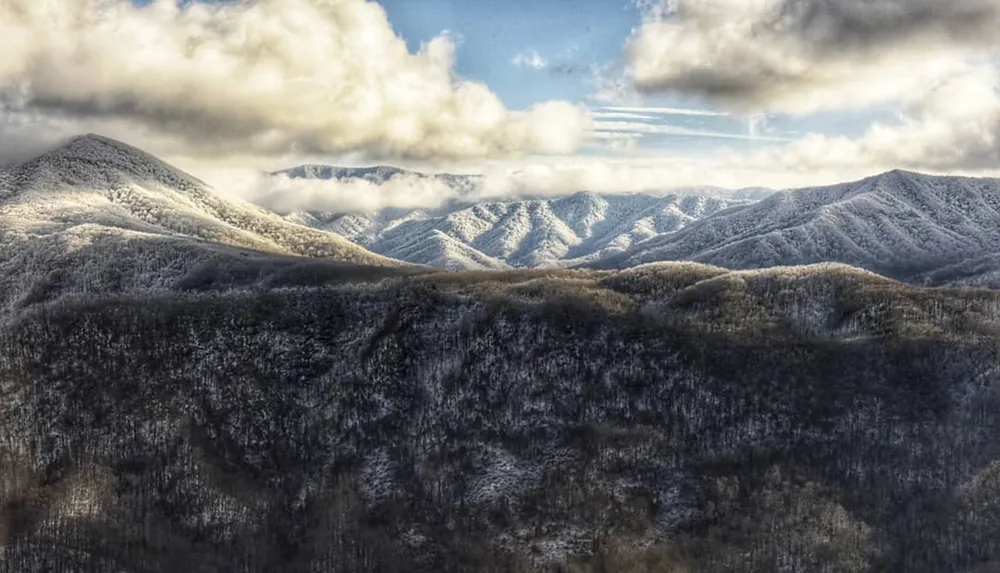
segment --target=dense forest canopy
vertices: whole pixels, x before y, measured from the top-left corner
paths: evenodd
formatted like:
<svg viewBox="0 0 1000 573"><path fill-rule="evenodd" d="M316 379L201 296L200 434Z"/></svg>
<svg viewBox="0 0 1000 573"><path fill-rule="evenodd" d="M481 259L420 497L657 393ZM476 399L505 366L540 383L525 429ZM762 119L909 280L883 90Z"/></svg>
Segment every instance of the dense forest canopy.
<svg viewBox="0 0 1000 573"><path fill-rule="evenodd" d="M1000 565L1000 464L997 326L1000 295L991 291L919 289L841 265L737 272L688 263L651 265L621 272L543 271L466 273L365 271L315 261L295 270L273 263L242 273L215 272L218 281L181 281L160 291L125 291L105 297L67 293L8 312L0 334L0 508L0 570L145 571L830 571L987 571Z"/></svg>

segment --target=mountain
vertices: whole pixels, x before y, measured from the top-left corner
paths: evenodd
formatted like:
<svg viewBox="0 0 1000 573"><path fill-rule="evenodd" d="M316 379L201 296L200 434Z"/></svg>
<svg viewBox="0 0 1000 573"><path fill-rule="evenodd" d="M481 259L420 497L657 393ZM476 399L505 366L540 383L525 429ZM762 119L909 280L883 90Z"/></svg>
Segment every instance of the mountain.
<svg viewBox="0 0 1000 573"><path fill-rule="evenodd" d="M573 271L449 272L320 286L101 294L34 304L0 323L0 571L172 572L176 571L454 573L627 572L842 572L969 573L996 571L1000 561L1000 357L996 343L1000 295L989 291L916 288L848 267L831 265L738 272L688 263L666 263L611 273Z"/></svg>
<svg viewBox="0 0 1000 573"><path fill-rule="evenodd" d="M448 173L426 174L393 166L381 165L366 167L345 167L317 164L307 164L283 170L272 172L271 176L284 176L294 179L304 179L337 180L360 179L375 184L383 184L395 177L411 177L423 179L431 179L442 182L455 191L457 197L461 198L470 197L481 182L482 176L476 175L452 174Z"/></svg>
<svg viewBox="0 0 1000 573"><path fill-rule="evenodd" d="M386 209L372 213L333 213L301 212L288 215L288 220L338 234L376 253L417 264L452 269L500 269L514 267L560 267L593 261L627 249L649 238L672 233L700 219L731 207L749 204L752 199L710 195L705 189L689 195L656 196L645 194L603 195L587 192L551 199L483 201L471 204L455 204L437 209ZM742 197L754 195L748 191Z"/></svg>
<svg viewBox="0 0 1000 573"><path fill-rule="evenodd" d="M1000 567L1000 291L974 288L921 288L840 263L737 271L691 262L654 263L616 271L553 269L452 272L402 265L253 207L219 198L204 184L132 148L102 138L86 137L0 175L0 572L53 571L100 573L244 572L425 573L775 573L987 573ZM615 199L582 195L544 203L576 235L606 224L590 206ZM448 234L428 256L479 256ZM986 252L960 268L940 267L938 273L987 272L995 258ZM753 210L751 205L719 210L676 234ZM852 200L831 191L821 203L836 205Z"/></svg>
<svg viewBox="0 0 1000 573"><path fill-rule="evenodd" d="M759 203L719 213L694 224L677 233L651 239L593 266L601 268L623 268L654 261L689 260L736 269L747 269L826 262L842 262L908 281L943 283L960 279L970 284L993 282L1000 266L995 254L1000 251L1000 179L931 176L897 170L856 182L777 193Z"/></svg>
<svg viewBox="0 0 1000 573"><path fill-rule="evenodd" d="M181 279L194 268L226 267L227 261L259 257L274 259L303 256L355 265L393 266L402 264L369 252L340 237L295 224L249 203L223 198L203 182L129 145L96 135L87 135L20 165L0 171L0 308L72 290L163 287Z"/></svg>

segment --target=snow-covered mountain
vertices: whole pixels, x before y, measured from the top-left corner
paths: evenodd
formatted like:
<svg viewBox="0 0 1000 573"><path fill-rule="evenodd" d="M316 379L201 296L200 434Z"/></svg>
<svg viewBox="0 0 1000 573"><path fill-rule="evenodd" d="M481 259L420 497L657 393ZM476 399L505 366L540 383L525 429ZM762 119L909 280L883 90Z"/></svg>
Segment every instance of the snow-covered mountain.
<svg viewBox="0 0 1000 573"><path fill-rule="evenodd" d="M847 263L893 277L919 282L976 284L995 280L1000 263L1000 179L932 176L897 170L855 182L778 193L758 203L714 215L671 235L656 237L595 265L604 268L625 268L654 261L689 260L736 269L746 269L825 262Z"/></svg>
<svg viewBox="0 0 1000 573"><path fill-rule="evenodd" d="M468 174L436 173L432 174L417 172L390 165L380 165L365 167L346 167L318 164L306 164L287 169L273 172L271 176L285 176L294 179L344 180L359 179L375 184L383 184L395 177L409 177L433 180L443 183L455 191L455 196L461 198L471 197L473 193L482 181L482 175Z"/></svg>
<svg viewBox="0 0 1000 573"><path fill-rule="evenodd" d="M131 146L98 135L78 136L65 145L29 161L0 172L0 291L0 307L24 296L37 296L37 290L73 283L114 290L120 281L142 283L146 287L160 286L179 279L194 266L227 257L304 256L365 265L395 265L399 263L371 253L338 236L297 225L259 207L220 196L205 183Z"/></svg>
<svg viewBox="0 0 1000 573"><path fill-rule="evenodd" d="M414 263L450 269L497 269L515 267L558 267L584 263L623 251L645 240L677 231L697 220L732 207L751 204L752 198L714 195L707 192L661 196L645 194L602 195L588 192L580 192L570 196L550 199L498 200L420 210L385 209L372 213L333 213L299 212L286 216L292 222L334 232L376 253Z"/></svg>
<svg viewBox="0 0 1000 573"><path fill-rule="evenodd" d="M842 264L736 271L694 263L656 263L616 272L558 269L476 272L348 265L330 260L392 264L335 236L291 223L256 207L219 198L205 184L132 148L103 138L84 137L0 176L0 573L31 571L211 571L490 572L495 573L717 571L977 573L1000 571L1000 363L995 341L1000 323L1000 290L919 288ZM904 173L855 189L830 188L722 210L712 197L576 196L546 201L497 202L418 216L382 213L387 218L455 224L433 230L447 248L471 258L487 255L471 244L514 246L505 257L566 256L584 236L593 249L623 235L630 243L677 220L691 229L809 228L815 218L913 229L908 237L948 228L947 238L923 237L918 253L951 249L960 231L987 234L997 212L993 182L941 180L933 193ZM984 254L967 262L988 270L998 255ZM364 230L365 218L341 219L346 229Z"/></svg>

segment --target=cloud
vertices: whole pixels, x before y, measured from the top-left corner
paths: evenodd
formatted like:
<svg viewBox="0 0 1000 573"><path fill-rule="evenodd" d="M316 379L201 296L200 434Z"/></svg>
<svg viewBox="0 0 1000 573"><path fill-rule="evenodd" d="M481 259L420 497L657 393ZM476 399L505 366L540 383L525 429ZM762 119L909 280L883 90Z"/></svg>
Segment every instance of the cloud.
<svg viewBox="0 0 1000 573"><path fill-rule="evenodd" d="M643 100L643 96L636 91L634 83L621 62L613 62L613 63L597 64L591 67L588 83L593 91L589 96L590 100L602 104L639 105Z"/></svg>
<svg viewBox="0 0 1000 573"><path fill-rule="evenodd" d="M1000 49L1000 2L989 0L664 0L646 3L647 17L627 43L627 57L632 77L641 92L673 92L699 96L741 112L761 111L808 112L823 109L863 107L879 102L894 101L964 67L970 59L983 58Z"/></svg>
<svg viewBox="0 0 1000 573"><path fill-rule="evenodd" d="M485 85L457 78L454 73L455 44L447 34L437 36L413 54L393 31L381 6L365 0L243 0L212 4L156 0L148 7L137 7L127 0L2 0L0 12L0 100L8 109L26 116L36 114L65 123L105 124L137 134L161 133L156 142L176 144L176 150L223 156L236 150L260 153L336 153L359 150L374 156L425 158L467 158L542 153L569 153L588 136L589 119L582 109L565 102L544 102L524 112L509 110Z"/></svg>
<svg viewBox="0 0 1000 573"><path fill-rule="evenodd" d="M769 117L768 114L752 114L747 121L747 125L748 135L752 138L758 138L762 131L766 128L769 121Z"/></svg>
<svg viewBox="0 0 1000 573"><path fill-rule="evenodd" d="M438 180L401 175L379 186L365 181L321 181L269 177L246 171L222 174L196 169L195 173L221 190L279 211L312 210L336 211L373 210L386 207L433 208L453 200L511 199L568 195L583 190L604 193L646 192L660 194L676 190L711 186L735 189L757 186L780 189L832 184L858 179L899 167L934 173L988 176L1000 176L1000 98L988 73L958 76L909 103L907 120L897 125L875 125L860 139L834 138L814 134L787 144L770 146L754 152L732 147L710 155L669 156L635 147L642 134L623 132L599 132L594 136L607 147L628 155L558 156L485 162L479 186L460 192ZM965 101L969 106L959 109L948 102Z"/></svg>
<svg viewBox="0 0 1000 573"><path fill-rule="evenodd" d="M849 168L866 167L874 169L904 168L942 172L957 171L991 171L1000 169L1000 69L986 65L972 68L944 80L906 102L902 121L894 126L876 122L863 136L855 139L811 134L787 146L764 150L751 157L736 160L744 163L751 162L800 171L827 168Z"/></svg>
<svg viewBox="0 0 1000 573"><path fill-rule="evenodd" d="M789 139L761 135L761 129L765 124L765 118L763 114L753 116L745 126L745 131L724 131L704 129L696 129L663 123L665 119L677 116L700 118L729 118L729 114L699 109L647 106L607 106L590 113L594 121L594 138L602 140L613 148L619 150L634 150L641 135L658 135L781 142L787 142ZM614 137L617 135L630 137Z"/></svg>
<svg viewBox="0 0 1000 573"><path fill-rule="evenodd" d="M730 115L726 113L708 110L683 108L645 106L606 106L604 109L614 112L649 114L670 115L705 117L724 117Z"/></svg>
<svg viewBox="0 0 1000 573"><path fill-rule="evenodd" d="M768 141L789 141L789 139L758 135L760 134L725 132L687 128L679 126L660 124L653 124L636 121L600 121L595 124L597 133L606 132L616 132L642 134L729 139Z"/></svg>
<svg viewBox="0 0 1000 573"><path fill-rule="evenodd" d="M833 137L815 133L789 142L767 145L751 151L741 146L723 148L717 152L695 156L665 156L652 150L634 150L624 158L552 158L493 175L492 188L514 194L537 193L559 194L582 189L607 192L654 191L679 187L709 185L733 188L752 186L791 188L831 184L858 179L898 167L929 173L1000 177L1000 69L991 64L968 66L902 101L902 115L899 123L877 122L859 137ZM597 122L598 128L616 145L620 144L612 138L627 136L638 122ZM757 129L750 139L762 139L758 133L767 116L753 116L750 123ZM652 125L650 131L662 126Z"/></svg>
<svg viewBox="0 0 1000 573"><path fill-rule="evenodd" d="M703 158L612 159L604 157L590 158L569 156L557 158L503 161L486 165L476 186L461 189L449 186L441 179L404 173L379 184L359 179L321 180L272 176L248 169L198 169L195 174L225 194L255 203L281 213L312 210L332 212L373 211L384 208L433 209L454 201L501 200L561 196L584 190L605 193L647 192L664 193L673 189L715 185L742 187L758 173L749 168L722 169L719 162ZM613 145L629 146L628 136L613 136Z"/></svg>
<svg viewBox="0 0 1000 573"><path fill-rule="evenodd" d="M643 135L642 133L628 132L604 131L598 131L594 132L594 139L604 144L605 147L618 152L630 152L638 148L639 143Z"/></svg>
<svg viewBox="0 0 1000 573"><path fill-rule="evenodd" d="M281 211L297 208L330 210L371 209L381 207L435 207L454 199L505 199L564 195L583 190L607 193L643 192L656 193L707 186L737 189L756 185L778 189L831 184L858 179L898 167L927 172L987 176L1000 176L1000 70L986 65L965 69L904 101L903 119L897 124L876 123L859 138L835 137L813 134L785 144L771 145L753 152L740 147L699 156L668 156L634 147L641 136L632 122L598 122L597 139L614 150L627 152L628 156L559 156L485 162L481 184L463 197L439 181L401 178L380 186L362 182L335 183L294 180L231 184L226 187L243 192L245 197Z"/></svg>
<svg viewBox="0 0 1000 573"><path fill-rule="evenodd" d="M530 50L530 51L518 53L513 58L511 62L515 67L524 68L529 68L535 70L540 70L545 69L548 65L547 61L543 58L535 50Z"/></svg>
<svg viewBox="0 0 1000 573"><path fill-rule="evenodd" d="M284 176L272 176L248 170L200 170L197 175L223 193L255 203L280 213L300 211L369 212L384 208L433 209L454 201L481 201L563 196L583 190L605 193L645 192L664 193L677 188L724 184L732 187L743 186L747 170L727 171L704 159L688 160L661 158L649 163L634 160L590 159L578 157L566 157L550 161L535 160L506 162L486 167L477 185L464 189L452 188L439 179L411 174L398 175L382 183L372 183L361 179L333 180L295 179ZM628 145L626 137L615 140L615 145ZM714 174L705 175L705 168L714 168Z"/></svg>
<svg viewBox="0 0 1000 573"><path fill-rule="evenodd" d="M205 180L224 193L249 201L280 213L287 213L309 210L331 212L369 212L390 207L410 209L439 207L451 200L459 198L459 191L438 179L411 174L397 175L382 183L374 183L361 179L329 180L293 178L283 175L274 176L245 170L216 170L203 173Z"/></svg>
<svg viewBox="0 0 1000 573"><path fill-rule="evenodd" d="M591 113L591 117L596 120L614 119L640 120L645 121L654 121L658 119L656 116L650 115L644 115L632 112L610 111L596 111Z"/></svg>
<svg viewBox="0 0 1000 573"><path fill-rule="evenodd" d="M509 166L497 166L485 169L481 197L503 198L561 196L584 190L600 193L622 193L641 192L661 194L680 189L688 190L713 186L735 189L751 186L764 186L778 188L838 180L830 174L806 174L783 171L770 171L755 165L735 165L720 157L671 157L658 156L646 158L569 157L521 163Z"/></svg>

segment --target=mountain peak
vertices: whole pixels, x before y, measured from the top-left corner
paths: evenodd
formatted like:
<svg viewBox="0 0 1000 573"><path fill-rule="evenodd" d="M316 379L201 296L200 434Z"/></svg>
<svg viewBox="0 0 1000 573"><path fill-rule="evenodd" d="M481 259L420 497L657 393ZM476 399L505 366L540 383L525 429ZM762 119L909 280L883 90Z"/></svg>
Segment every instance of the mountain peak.
<svg viewBox="0 0 1000 573"><path fill-rule="evenodd" d="M44 154L39 158L68 157L86 158L109 157L127 155L135 156L144 159L156 159L148 153L119 141L100 135L91 133L75 136L66 143Z"/></svg>
<svg viewBox="0 0 1000 573"><path fill-rule="evenodd" d="M126 146L127 144L111 138L94 133L85 133L71 138L70 143L72 145L109 145Z"/></svg>
<svg viewBox="0 0 1000 573"><path fill-rule="evenodd" d="M131 163L164 163L157 158L142 150L117 140L92 133L75 136L64 144L38 157L34 161L41 160L80 159L92 161L108 161L116 163L126 162Z"/></svg>
<svg viewBox="0 0 1000 573"><path fill-rule="evenodd" d="M891 183L931 177L927 175L915 172L897 168L874 176L872 179L876 181L881 181Z"/></svg>
<svg viewBox="0 0 1000 573"><path fill-rule="evenodd" d="M590 191L583 190L581 191L577 191L570 195L563 197L566 201L577 202L598 202L601 198L600 194ZM558 201L560 197L555 200Z"/></svg>
<svg viewBox="0 0 1000 573"><path fill-rule="evenodd" d="M68 142L21 165L20 170L29 178L57 184L61 183L76 186L82 185L100 188L112 188L128 181L154 181L177 188L205 187L204 183L196 178L137 148L111 138L95 134L85 134L71 138Z"/></svg>

